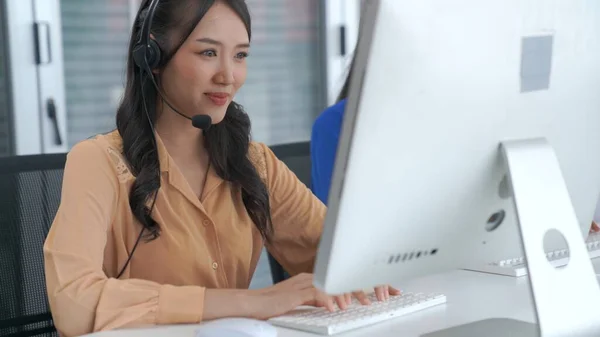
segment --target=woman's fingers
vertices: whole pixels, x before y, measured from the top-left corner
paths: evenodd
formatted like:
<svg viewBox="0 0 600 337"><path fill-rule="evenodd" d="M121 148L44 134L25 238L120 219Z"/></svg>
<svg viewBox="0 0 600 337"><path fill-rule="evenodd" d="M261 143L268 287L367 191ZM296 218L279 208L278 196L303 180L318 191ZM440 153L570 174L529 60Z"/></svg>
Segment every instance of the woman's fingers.
<svg viewBox="0 0 600 337"><path fill-rule="evenodd" d="M347 305L351 305L352 301L352 294L348 293L347 293L344 295Z"/></svg>
<svg viewBox="0 0 600 337"><path fill-rule="evenodd" d="M367 305L371 304L371 302L363 291L358 291L360 292L354 292L352 293L355 298L363 305Z"/></svg>
<svg viewBox="0 0 600 337"><path fill-rule="evenodd" d="M343 310L347 309L348 305L347 303L346 296L345 295L341 295L339 296L335 296L334 298L335 302L340 309Z"/></svg>
<svg viewBox="0 0 600 337"><path fill-rule="evenodd" d="M389 288L388 294L394 296L401 295L401 291L400 290L395 288L391 286L388 286Z"/></svg>
<svg viewBox="0 0 600 337"><path fill-rule="evenodd" d="M376 299L377 297L378 301L380 301L389 300L390 296L396 296L401 294L401 291L393 287L388 285L383 285L385 286L380 286L375 288Z"/></svg>
<svg viewBox="0 0 600 337"><path fill-rule="evenodd" d="M385 292L386 290L384 286L379 286L375 288L375 294L378 301L385 301L386 299L386 294Z"/></svg>
<svg viewBox="0 0 600 337"><path fill-rule="evenodd" d="M317 307L322 307L326 309L331 312L335 311L335 307L333 298L319 291L315 288L308 288L301 291L302 301L302 305L307 305Z"/></svg>
<svg viewBox="0 0 600 337"><path fill-rule="evenodd" d="M303 305L307 305L326 308L329 311L333 312L338 306L342 311L348 308L352 302L352 297L354 297L363 305L370 305L371 303L368 296L362 291L354 292L351 294L346 294L334 296L330 296L321 292L315 288L306 288L301 291L304 297L302 303ZM401 294L401 291L389 285L375 287L375 294L378 301L386 301L392 296L396 296Z"/></svg>

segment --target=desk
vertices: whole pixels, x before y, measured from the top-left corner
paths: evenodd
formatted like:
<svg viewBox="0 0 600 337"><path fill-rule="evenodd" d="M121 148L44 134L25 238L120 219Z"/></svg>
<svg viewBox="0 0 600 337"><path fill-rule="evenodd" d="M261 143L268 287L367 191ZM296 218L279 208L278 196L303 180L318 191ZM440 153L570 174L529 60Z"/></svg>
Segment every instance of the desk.
<svg viewBox="0 0 600 337"><path fill-rule="evenodd" d="M447 297L447 303L433 308L364 328L337 335L343 337L377 336L382 337L417 337L424 333L431 332L449 327L487 318L502 317L518 319L530 322L535 322L527 277L518 278L467 271L458 270L453 272L412 280L401 288L407 291L434 292L444 293ZM194 337L194 332L198 325L172 326L154 327L146 329L124 330L96 333L87 336L100 337ZM314 337L318 335L286 329L279 329L278 337Z"/></svg>
<svg viewBox="0 0 600 337"><path fill-rule="evenodd" d="M433 292L442 293L447 296L447 303L442 305L364 328L336 335L340 337L418 337L423 334L487 318L511 318L529 322L535 322L533 310L533 304L531 300L528 277L515 278L469 271L457 270L448 273L430 276L413 280L403 286L401 290L416 292ZM194 332L198 325L179 325L177 326L162 326L143 329L121 330L91 334L86 337L194 337ZM318 337L319 335L282 328L278 328L278 337ZM596 272L600 271L600 257L593 260Z"/></svg>

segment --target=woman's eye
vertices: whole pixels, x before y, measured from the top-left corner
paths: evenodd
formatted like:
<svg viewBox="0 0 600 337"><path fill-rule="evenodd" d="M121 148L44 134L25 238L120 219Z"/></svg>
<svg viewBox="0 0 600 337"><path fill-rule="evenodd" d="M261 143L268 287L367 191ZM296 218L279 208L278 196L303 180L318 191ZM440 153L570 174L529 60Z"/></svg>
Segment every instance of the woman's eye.
<svg viewBox="0 0 600 337"><path fill-rule="evenodd" d="M216 56L216 52L213 50L208 50L201 53L204 56L212 57Z"/></svg>
<svg viewBox="0 0 600 337"><path fill-rule="evenodd" d="M236 58L241 59L247 58L248 57L248 53L246 52L241 52L237 54L236 57Z"/></svg>

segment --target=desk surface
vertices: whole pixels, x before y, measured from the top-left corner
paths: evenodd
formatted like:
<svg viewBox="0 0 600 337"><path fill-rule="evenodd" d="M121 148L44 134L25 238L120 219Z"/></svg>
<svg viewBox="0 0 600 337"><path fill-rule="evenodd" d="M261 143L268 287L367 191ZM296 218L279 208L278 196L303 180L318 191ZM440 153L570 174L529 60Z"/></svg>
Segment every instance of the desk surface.
<svg viewBox="0 0 600 337"><path fill-rule="evenodd" d="M530 322L535 322L527 277L518 278L467 271L458 270L449 273L431 276L412 281L401 288L406 291L435 292L442 293L447 296L447 303L430 309L394 319L368 327L336 335L340 337L374 336L389 337L403 336L408 337L417 337L423 334L474 321L489 318L512 318ZM163 336L176 337L180 336L193 337L194 332L198 325L181 325L156 327L145 329L125 330L97 333L87 336L102 337L118 337L133 336L156 337ZM286 329L278 328L278 337L314 337L318 335ZM597 265L596 270L600 269Z"/></svg>

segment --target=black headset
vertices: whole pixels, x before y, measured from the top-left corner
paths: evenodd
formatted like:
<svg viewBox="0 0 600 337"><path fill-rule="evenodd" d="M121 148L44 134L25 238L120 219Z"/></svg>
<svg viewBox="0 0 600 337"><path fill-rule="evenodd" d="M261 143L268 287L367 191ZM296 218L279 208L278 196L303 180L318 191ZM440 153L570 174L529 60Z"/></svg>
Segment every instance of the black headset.
<svg viewBox="0 0 600 337"><path fill-rule="evenodd" d="M142 24L140 36L136 44L133 48L133 59L136 65L141 69L146 72L149 76L153 78L152 73L152 69L155 69L159 65L161 58L161 51L157 42L150 37L150 30L156 10L158 6L159 0L150 0L150 4L147 10L147 13ZM140 14L144 11L142 10Z"/></svg>
<svg viewBox="0 0 600 337"><path fill-rule="evenodd" d="M153 17L160 0L150 0L150 4L148 8L147 13L142 24L140 36L138 41L133 48L132 54L134 62L140 71L140 76L141 90L144 110L154 137L153 138L156 151L157 146L154 126L149 114L146 103L146 99L143 76L145 72L152 82L158 88L153 75L152 70L158 66L161 58L161 52L157 42L150 38L150 28L152 24ZM145 230L143 226L130 253L129 252L128 258L116 278L120 278L129 264L134 253L137 248ZM154 195L150 210L151 215L158 195L158 189ZM144 11L140 9L140 15Z"/></svg>

